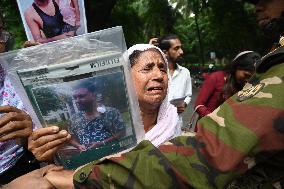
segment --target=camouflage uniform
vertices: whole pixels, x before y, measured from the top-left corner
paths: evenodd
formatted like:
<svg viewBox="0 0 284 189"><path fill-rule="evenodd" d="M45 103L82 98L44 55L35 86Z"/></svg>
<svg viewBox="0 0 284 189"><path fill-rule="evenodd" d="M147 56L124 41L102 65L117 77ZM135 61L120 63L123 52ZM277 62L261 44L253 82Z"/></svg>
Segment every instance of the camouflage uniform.
<svg viewBox="0 0 284 189"><path fill-rule="evenodd" d="M195 137L188 136L187 133L168 142L156 149L149 141L143 141L134 149L130 152L93 162L76 171L74 178L74 184L76 188L106 188L110 189L125 188L143 189L148 188L192 188L205 189L224 188L231 180L255 166L262 166L273 161L274 166L283 170L283 158L278 158L283 154L284 146L284 85L283 81L284 77L284 48L282 47L263 58L261 63L258 67L257 72L249 84L246 85L243 90L229 99L221 106L213 112L199 121L198 126L198 131ZM277 179L280 175L272 175L273 179Z"/></svg>

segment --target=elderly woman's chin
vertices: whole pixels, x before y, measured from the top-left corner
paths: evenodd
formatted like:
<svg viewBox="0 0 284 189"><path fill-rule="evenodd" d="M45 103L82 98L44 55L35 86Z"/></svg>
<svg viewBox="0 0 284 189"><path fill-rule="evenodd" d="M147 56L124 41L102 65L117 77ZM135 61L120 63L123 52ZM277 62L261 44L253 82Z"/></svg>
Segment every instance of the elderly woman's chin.
<svg viewBox="0 0 284 189"><path fill-rule="evenodd" d="M141 106L142 105L148 105L152 107L153 108L158 108L162 103L166 96L166 93L161 92L159 93L153 93L147 94L143 97L144 98L139 100Z"/></svg>

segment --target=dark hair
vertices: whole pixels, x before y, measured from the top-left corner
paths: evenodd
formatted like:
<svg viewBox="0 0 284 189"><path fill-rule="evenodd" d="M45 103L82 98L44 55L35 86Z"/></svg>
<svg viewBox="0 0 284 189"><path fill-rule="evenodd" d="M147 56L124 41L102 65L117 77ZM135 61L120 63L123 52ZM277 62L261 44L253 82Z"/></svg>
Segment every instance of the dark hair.
<svg viewBox="0 0 284 189"><path fill-rule="evenodd" d="M160 51L155 48L150 48L143 51L139 50L134 50L132 54L130 56L129 54L129 59L131 67L136 64L139 57L140 57L141 53L146 51L148 50L157 52L162 56Z"/></svg>
<svg viewBox="0 0 284 189"><path fill-rule="evenodd" d="M246 51L248 52L243 52L237 55L232 62L232 63L227 66L224 71L227 73L227 76L225 84L223 88L223 94L224 94L223 98L226 99L242 89L243 85L238 83L235 77L235 74L237 70L243 70L251 72L254 72L257 64L260 62L261 57L258 53L251 51Z"/></svg>
<svg viewBox="0 0 284 189"><path fill-rule="evenodd" d="M179 39L177 35L173 34L168 34L164 36L158 38L157 43L158 43L157 46L158 47L162 50L165 51L163 50L168 51L170 49L171 45L170 40L177 39Z"/></svg>
<svg viewBox="0 0 284 189"><path fill-rule="evenodd" d="M88 81L81 81L83 82L78 81L72 88L73 90L77 90L83 88L84 88L93 93L96 92L95 83L87 80Z"/></svg>
<svg viewBox="0 0 284 189"><path fill-rule="evenodd" d="M134 50L133 52L129 57L129 59L131 67L135 64L136 64L136 62L140 55L143 51L138 50Z"/></svg>
<svg viewBox="0 0 284 189"><path fill-rule="evenodd" d="M248 52L238 54L232 62L232 70L240 70L253 71L251 72L255 71L256 65L260 62L261 56L257 53L252 51L248 51Z"/></svg>

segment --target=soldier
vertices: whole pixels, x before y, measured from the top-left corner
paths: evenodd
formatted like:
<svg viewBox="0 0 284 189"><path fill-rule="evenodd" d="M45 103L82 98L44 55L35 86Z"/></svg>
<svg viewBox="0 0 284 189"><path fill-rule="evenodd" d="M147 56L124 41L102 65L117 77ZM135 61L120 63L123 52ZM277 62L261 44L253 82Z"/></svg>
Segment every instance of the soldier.
<svg viewBox="0 0 284 189"><path fill-rule="evenodd" d="M175 138L156 149L149 141L143 141L134 149L130 152L93 162L75 171L49 171L45 176L52 184L58 188L164 188L198 188L202 189L223 188L234 178L255 166L262 166L271 161L280 168L283 164L278 164L277 158L281 159L284 149L284 82L284 47L281 47L265 56L257 68L256 73L242 91L228 99L225 103L210 114L201 119L198 124L198 131L195 137L185 135ZM265 13L265 17L259 17L260 24L270 19L274 20L280 17L284 9L284 0L259 0L256 11L259 15ZM8 185L7 189L14 189ZM261 11L259 5L263 5ZM72 175L74 184L72 182Z"/></svg>

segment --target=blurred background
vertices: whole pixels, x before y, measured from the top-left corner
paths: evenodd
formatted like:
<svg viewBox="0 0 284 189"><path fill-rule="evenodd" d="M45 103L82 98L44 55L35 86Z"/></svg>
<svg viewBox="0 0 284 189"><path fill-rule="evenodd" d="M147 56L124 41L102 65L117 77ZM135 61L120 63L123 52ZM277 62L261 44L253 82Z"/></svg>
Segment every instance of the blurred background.
<svg viewBox="0 0 284 189"><path fill-rule="evenodd" d="M236 54L245 50L252 50L258 52L263 55L268 51L272 44L269 44L256 25L253 6L238 0L138 0L85 0L85 7L88 32L99 30L119 25L123 27L126 42L128 47L137 43L148 43L150 38L157 37L170 33L177 34L183 43L184 57L180 64L189 69L192 77L193 87L193 102L200 86L206 74L222 68L231 61ZM13 41L9 46L10 50L21 48L23 43L27 41L16 0L0 0L0 13L4 17L5 23L4 28L11 34ZM193 108L189 108L184 114L188 120Z"/></svg>

